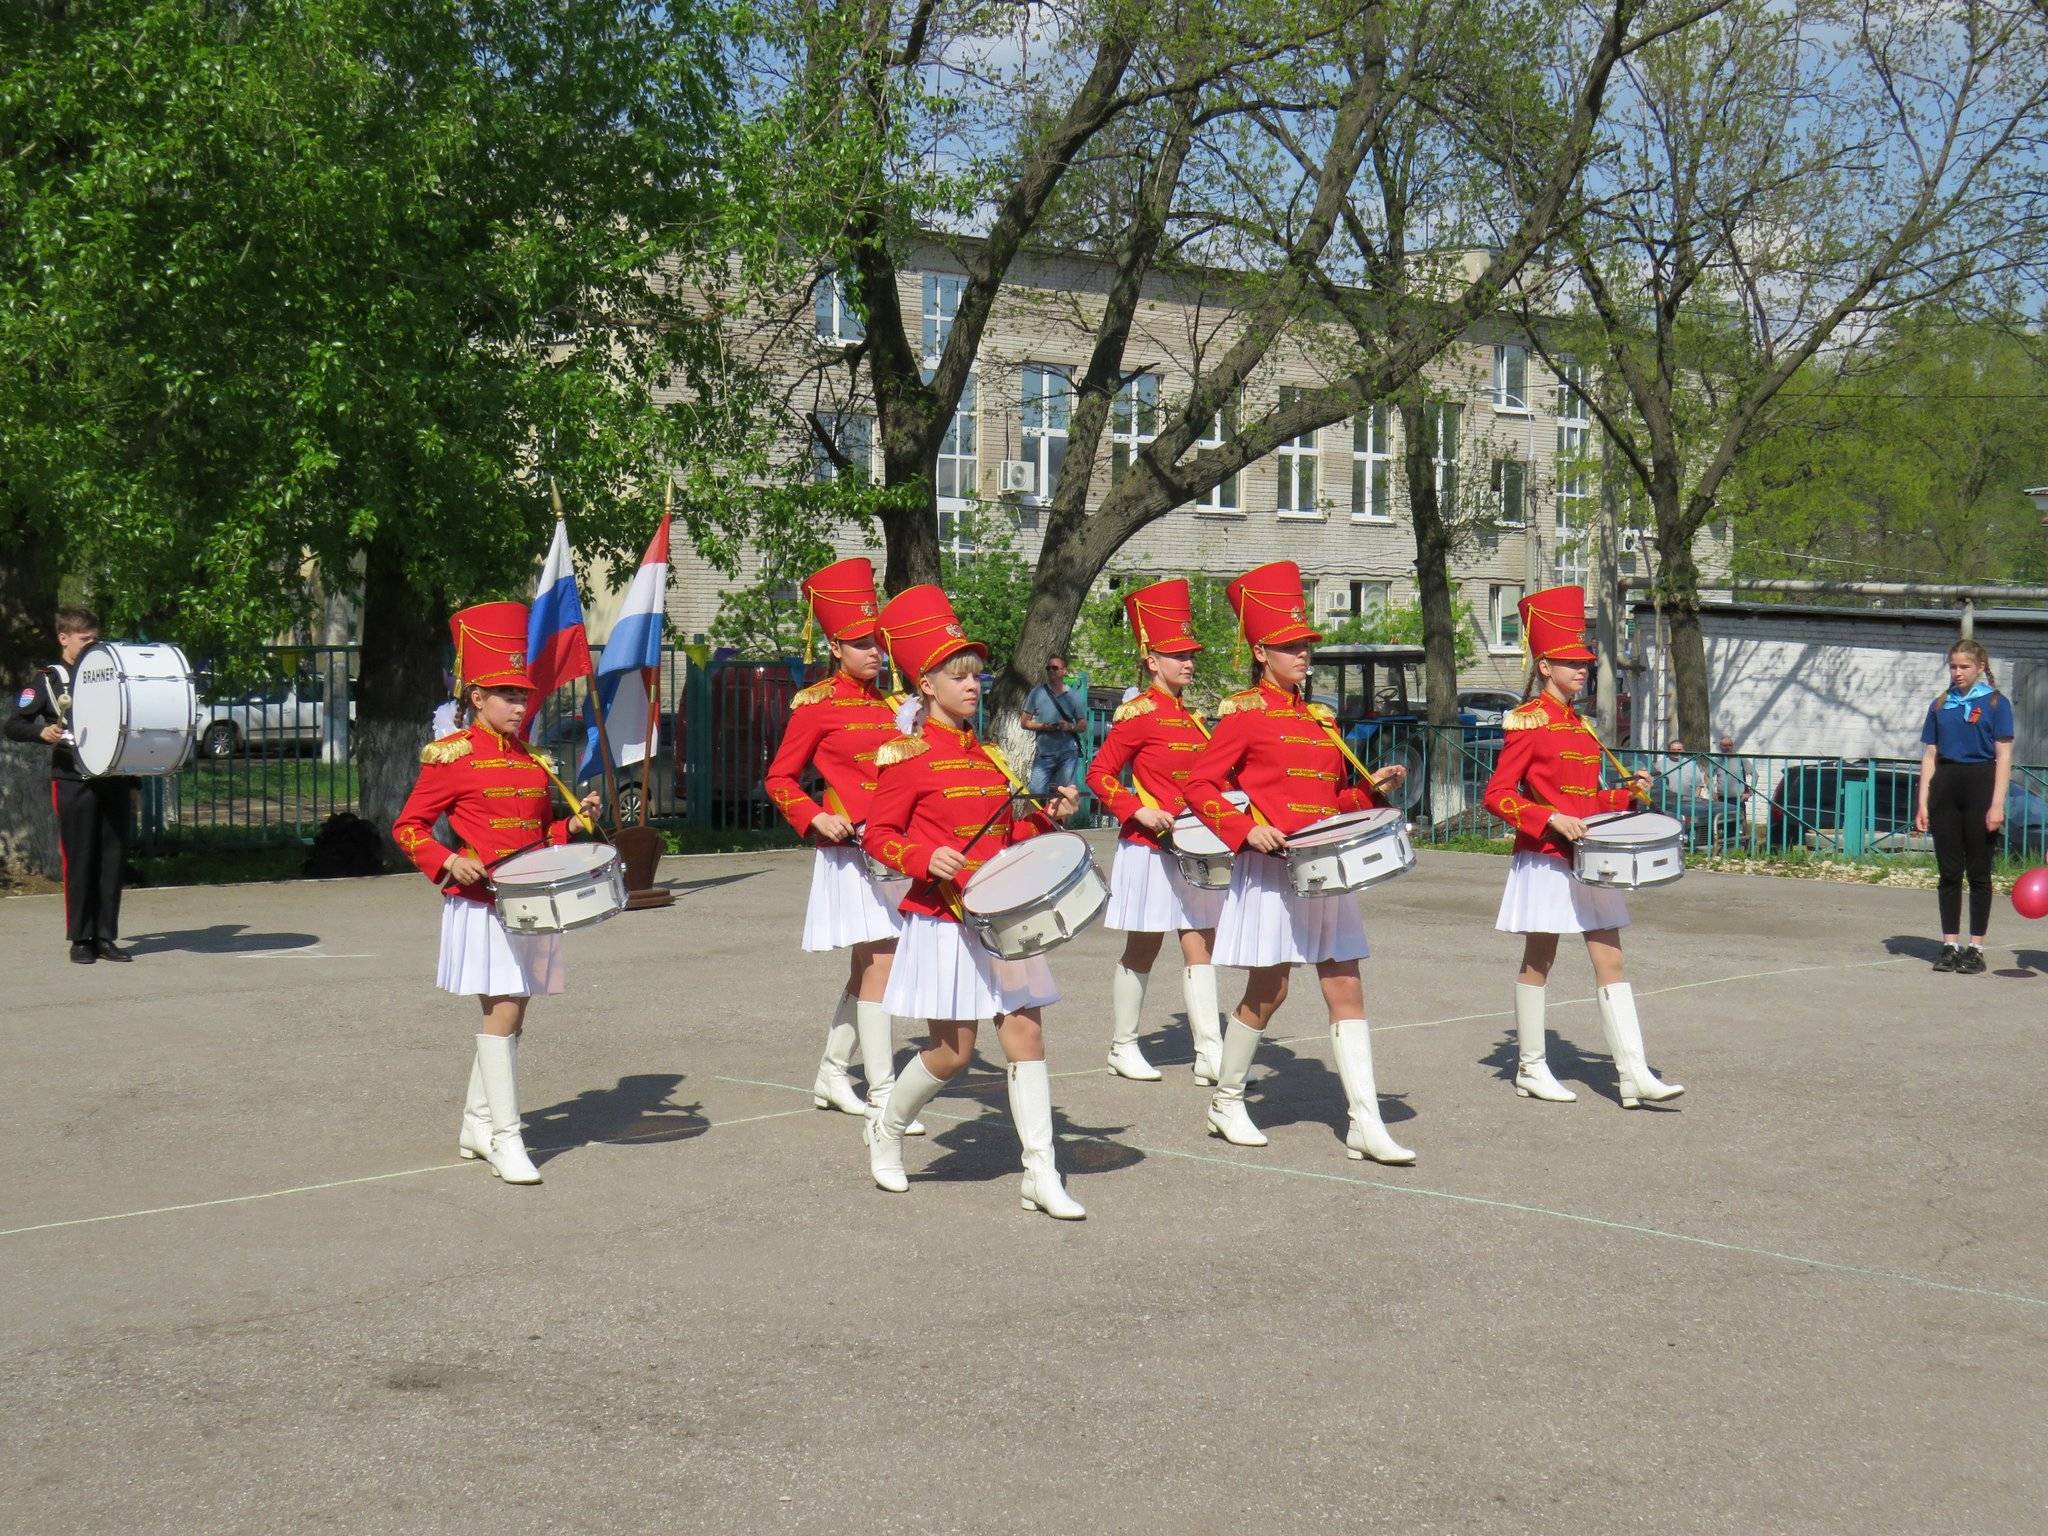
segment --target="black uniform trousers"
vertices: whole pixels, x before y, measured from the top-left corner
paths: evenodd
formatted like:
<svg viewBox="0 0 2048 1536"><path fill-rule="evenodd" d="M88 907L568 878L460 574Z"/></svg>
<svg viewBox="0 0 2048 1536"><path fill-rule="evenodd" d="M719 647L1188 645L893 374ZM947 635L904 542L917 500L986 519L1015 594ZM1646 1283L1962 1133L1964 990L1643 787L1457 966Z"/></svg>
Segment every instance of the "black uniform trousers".
<svg viewBox="0 0 2048 1536"><path fill-rule="evenodd" d="M96 779L52 778L51 787L62 852L67 934L72 943L112 942L118 937L119 913L128 826L135 781L127 777Z"/></svg>
<svg viewBox="0 0 2048 1536"><path fill-rule="evenodd" d="M1942 760L1937 763L1929 791L1929 821L1938 867L1938 903L1943 933L1960 933L1963 879L1969 879L1970 936L1985 935L1993 899L1992 864L2000 838L1985 827L1995 785L1995 762L1962 762Z"/></svg>

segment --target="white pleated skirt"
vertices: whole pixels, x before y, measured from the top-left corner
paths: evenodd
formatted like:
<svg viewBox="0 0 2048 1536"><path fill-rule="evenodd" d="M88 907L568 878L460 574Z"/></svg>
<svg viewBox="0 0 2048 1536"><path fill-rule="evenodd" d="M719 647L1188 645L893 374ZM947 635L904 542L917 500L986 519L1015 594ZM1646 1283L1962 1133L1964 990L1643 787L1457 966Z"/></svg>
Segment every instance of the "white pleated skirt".
<svg viewBox="0 0 2048 1536"><path fill-rule="evenodd" d="M511 934L493 906L446 894L442 911L437 986L452 994L501 997L557 995L563 990L565 976L559 934Z"/></svg>
<svg viewBox="0 0 2048 1536"><path fill-rule="evenodd" d="M993 955L961 924L920 914L907 914L883 1000L885 1010L899 1017L926 1020L989 1020L1001 1014L1057 1002L1059 995L1044 956L1012 962Z"/></svg>
<svg viewBox="0 0 2048 1536"><path fill-rule="evenodd" d="M1225 893L1189 885L1171 853L1131 840L1118 841L1110 878L1111 889L1104 916L1105 927L1126 932L1166 932L1209 929L1217 925Z"/></svg>
<svg viewBox="0 0 2048 1536"><path fill-rule="evenodd" d="M1547 855L1524 851L1513 856L1496 922L1498 932L1567 934L1627 926L1631 922L1624 892L1582 884L1563 861Z"/></svg>
<svg viewBox="0 0 2048 1536"><path fill-rule="evenodd" d="M858 944L894 939L900 932L902 920L897 908L908 886L907 879L878 884L868 874L859 849L851 845L826 845L816 851L801 944L805 952L821 952Z"/></svg>
<svg viewBox="0 0 2048 1536"><path fill-rule="evenodd" d="M1216 964L1244 968L1366 958L1370 952L1355 892L1305 896L1292 889L1283 858L1246 849L1239 851L1217 923Z"/></svg>

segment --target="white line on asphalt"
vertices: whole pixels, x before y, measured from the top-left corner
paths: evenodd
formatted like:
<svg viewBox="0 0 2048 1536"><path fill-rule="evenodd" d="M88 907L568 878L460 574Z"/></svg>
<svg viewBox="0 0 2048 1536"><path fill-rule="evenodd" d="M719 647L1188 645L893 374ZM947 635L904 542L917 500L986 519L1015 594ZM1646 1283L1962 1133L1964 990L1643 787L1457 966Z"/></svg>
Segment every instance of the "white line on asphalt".
<svg viewBox="0 0 2048 1536"><path fill-rule="evenodd" d="M0 1230L0 1238L50 1230L248 1203L369 1183L482 1166L472 1159L450 1162L391 1172L204 1201L51 1222ZM572 1144L535 1145L531 1150L542 1152L563 1150L572 1145L622 1145L637 1141L666 1139L670 1133L665 1130L645 1136L623 1136ZM808 1113L806 1109L773 1112L707 1123L707 1131Z"/></svg>
<svg viewBox="0 0 2048 1536"><path fill-rule="evenodd" d="M373 952L357 952L336 954L314 951L292 950L240 952L230 957L239 960L341 960L376 957Z"/></svg>

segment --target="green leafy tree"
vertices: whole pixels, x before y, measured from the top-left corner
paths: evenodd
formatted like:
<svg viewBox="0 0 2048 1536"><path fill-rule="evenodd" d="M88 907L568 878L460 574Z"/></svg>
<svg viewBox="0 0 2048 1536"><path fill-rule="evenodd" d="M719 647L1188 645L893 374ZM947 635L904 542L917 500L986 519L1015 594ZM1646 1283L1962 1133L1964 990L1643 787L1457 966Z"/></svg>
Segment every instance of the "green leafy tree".
<svg viewBox="0 0 2048 1536"><path fill-rule="evenodd" d="M960 514L959 543L972 554L956 555L949 550L941 558L941 580L968 635L989 645L989 668L999 671L1008 665L1015 648L1031 590L1032 570L1019 551L1008 515L1002 509L981 508Z"/></svg>
<svg viewBox="0 0 2048 1536"><path fill-rule="evenodd" d="M712 559L731 565L755 513L736 487L752 437L745 384L677 276L703 268L699 242L719 224L720 13L692 0L561 0L545 5L478 6L459 0L302 0L290 6L221 5L212 0L116 0L92 6L51 2L0 19L0 356L0 486L12 532L52 530L114 627L170 633L203 652L228 653L297 628L314 578L360 597L364 648L356 727L366 811L385 820L402 792L436 691L451 606L525 591L551 521L545 480L559 479L584 553L630 564L660 512L664 463L679 481L678 522Z"/></svg>
<svg viewBox="0 0 2048 1536"><path fill-rule="evenodd" d="M1225 593L1226 582L1212 577L1190 576L1191 631L1202 646L1188 697L1199 707L1211 710L1222 695L1244 686L1250 665L1238 624ZM1143 685L1144 679L1122 600L1127 590L1162 578L1163 574L1119 573L1098 587L1084 605L1074 631L1074 645L1095 686Z"/></svg>

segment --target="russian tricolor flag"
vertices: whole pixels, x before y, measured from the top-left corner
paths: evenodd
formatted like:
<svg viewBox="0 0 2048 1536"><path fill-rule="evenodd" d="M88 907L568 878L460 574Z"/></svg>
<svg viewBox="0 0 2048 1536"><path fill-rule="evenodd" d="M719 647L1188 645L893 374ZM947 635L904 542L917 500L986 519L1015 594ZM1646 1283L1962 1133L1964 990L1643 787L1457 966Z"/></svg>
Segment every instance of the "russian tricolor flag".
<svg viewBox="0 0 2048 1536"><path fill-rule="evenodd" d="M558 518L553 540L541 572L530 611L528 641L528 671L536 687L536 701L522 725L522 734L530 735L540 718L539 702L560 686L591 674L594 669L585 631L584 613L576 580L565 521Z"/></svg>
<svg viewBox="0 0 2048 1536"><path fill-rule="evenodd" d="M625 596L623 606L604 645L596 673L596 685L612 760L619 767L637 763L657 751L659 725L652 712L661 658L669 552L670 517L665 513ZM587 779L600 766L593 751L581 775Z"/></svg>

